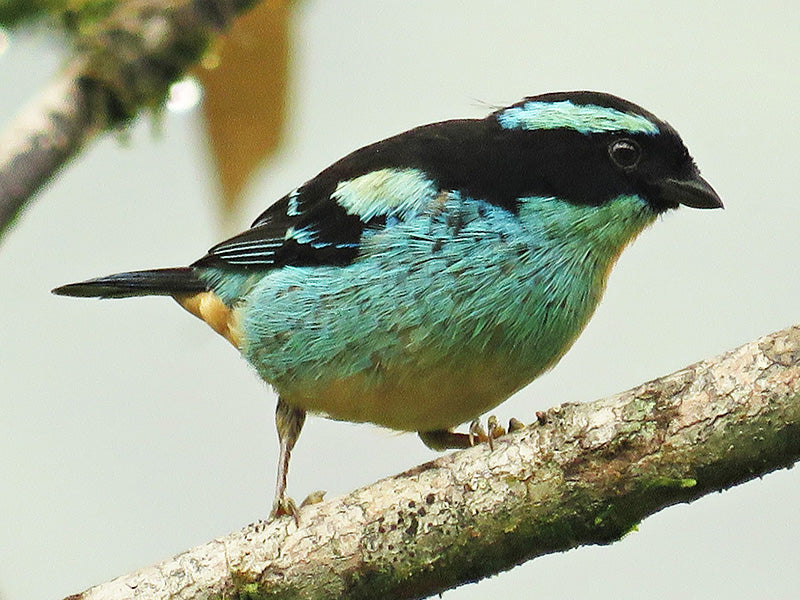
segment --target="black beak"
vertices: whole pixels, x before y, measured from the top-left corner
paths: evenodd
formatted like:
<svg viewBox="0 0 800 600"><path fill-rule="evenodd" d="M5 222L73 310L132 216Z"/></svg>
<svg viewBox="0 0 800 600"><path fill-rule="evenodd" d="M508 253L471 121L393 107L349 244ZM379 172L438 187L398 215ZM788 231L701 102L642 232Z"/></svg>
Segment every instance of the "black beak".
<svg viewBox="0 0 800 600"><path fill-rule="evenodd" d="M662 181L659 186L662 197L677 204L681 204L689 207L703 209L723 208L723 203L712 187L697 173L689 179L682 179L668 178Z"/></svg>

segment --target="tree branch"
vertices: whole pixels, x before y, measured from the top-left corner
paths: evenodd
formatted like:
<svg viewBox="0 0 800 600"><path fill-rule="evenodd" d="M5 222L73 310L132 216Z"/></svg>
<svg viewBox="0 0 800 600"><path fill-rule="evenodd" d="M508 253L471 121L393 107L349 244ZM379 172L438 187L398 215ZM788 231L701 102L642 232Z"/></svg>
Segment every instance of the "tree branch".
<svg viewBox="0 0 800 600"><path fill-rule="evenodd" d="M15 120L0 138L0 238L5 233L31 198L58 170L101 132L120 127L145 109L160 106L171 84L200 59L211 37L228 26L234 17L255 4L257 0L127 0L117 3L111 14L101 22L83 31L78 39L76 55L37 100Z"/></svg>
<svg viewBox="0 0 800 600"><path fill-rule="evenodd" d="M587 544L606 544L620 538L643 518L667 506L732 486L794 463L800 456L800 325L764 337L725 354L615 396L586 404L566 404L550 410L531 426L496 441L492 452L486 444L448 455L344 496L302 509L299 529L289 517L270 523L258 522L163 562L90 589L69 600L268 598L420 598L505 570L534 557Z"/></svg>

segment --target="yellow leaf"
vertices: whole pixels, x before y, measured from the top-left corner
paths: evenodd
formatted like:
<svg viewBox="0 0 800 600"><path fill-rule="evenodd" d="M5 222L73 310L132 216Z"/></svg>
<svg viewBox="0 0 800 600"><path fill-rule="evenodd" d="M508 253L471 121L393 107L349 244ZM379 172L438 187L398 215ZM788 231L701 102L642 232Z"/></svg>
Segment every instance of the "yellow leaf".
<svg viewBox="0 0 800 600"><path fill-rule="evenodd" d="M287 73L289 0L264 0L248 13L236 20L228 34L222 37L196 73L204 88L203 110L204 122L221 187L222 217L230 216L235 210L244 188L257 167L274 152L280 141L285 114Z"/></svg>

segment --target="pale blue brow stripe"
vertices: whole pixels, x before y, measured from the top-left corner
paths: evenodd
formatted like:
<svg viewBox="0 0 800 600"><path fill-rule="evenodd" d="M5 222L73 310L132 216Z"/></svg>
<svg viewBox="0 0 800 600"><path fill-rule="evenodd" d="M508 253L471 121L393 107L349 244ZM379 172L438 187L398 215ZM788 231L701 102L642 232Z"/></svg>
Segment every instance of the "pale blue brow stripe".
<svg viewBox="0 0 800 600"><path fill-rule="evenodd" d="M529 130L567 128L586 134L619 131L655 135L659 133L658 127L648 119L640 115L627 113L611 108L591 104L577 105L568 100L557 102L543 102L533 101L527 102L522 106L512 107L498 113L497 118L502 127L508 129L524 129Z"/></svg>

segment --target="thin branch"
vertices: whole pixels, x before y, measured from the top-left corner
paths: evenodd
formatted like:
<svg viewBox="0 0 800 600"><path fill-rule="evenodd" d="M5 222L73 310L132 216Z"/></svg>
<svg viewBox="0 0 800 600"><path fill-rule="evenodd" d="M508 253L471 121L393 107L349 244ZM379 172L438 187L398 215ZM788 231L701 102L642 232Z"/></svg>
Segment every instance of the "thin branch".
<svg viewBox="0 0 800 600"><path fill-rule="evenodd" d="M538 423L496 441L493 452L485 444L446 456L344 496L302 509L299 529L289 517L271 523L259 522L163 562L90 589L69 600L268 598L420 598L508 569L531 558L588 544L605 544L617 540L645 517L667 506L732 486L794 463L800 456L800 326L794 326L624 393L586 404L565 404L541 415Z"/></svg>
<svg viewBox="0 0 800 600"><path fill-rule="evenodd" d="M160 106L171 84L200 59L211 37L228 26L235 16L254 5L257 0L126 0L117 3L112 14L80 36L76 55L34 103L16 118L0 138L0 238L6 232L35 193L53 177L64 165L101 132L116 128L132 119L143 110Z"/></svg>
<svg viewBox="0 0 800 600"><path fill-rule="evenodd" d="M103 127L102 123L90 113L86 96L81 87L78 75L82 69L76 65L70 65L52 83L35 103L22 112L0 138L0 237L15 219L32 195L47 182L54 173L89 140L96 136Z"/></svg>

